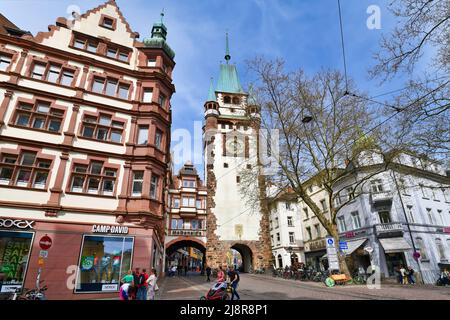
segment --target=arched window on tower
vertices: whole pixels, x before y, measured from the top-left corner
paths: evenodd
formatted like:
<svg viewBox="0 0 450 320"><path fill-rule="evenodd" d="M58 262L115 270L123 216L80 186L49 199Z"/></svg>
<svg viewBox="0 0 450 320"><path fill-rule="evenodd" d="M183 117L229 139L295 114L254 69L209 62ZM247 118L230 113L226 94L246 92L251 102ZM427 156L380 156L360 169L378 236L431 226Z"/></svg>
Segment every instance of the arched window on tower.
<svg viewBox="0 0 450 320"><path fill-rule="evenodd" d="M233 97L232 102L233 100L233 104L239 104L240 103L240 99L237 97Z"/></svg>
<svg viewBox="0 0 450 320"><path fill-rule="evenodd" d="M225 96L224 99L224 103L228 104L231 103L231 99L230 96Z"/></svg>

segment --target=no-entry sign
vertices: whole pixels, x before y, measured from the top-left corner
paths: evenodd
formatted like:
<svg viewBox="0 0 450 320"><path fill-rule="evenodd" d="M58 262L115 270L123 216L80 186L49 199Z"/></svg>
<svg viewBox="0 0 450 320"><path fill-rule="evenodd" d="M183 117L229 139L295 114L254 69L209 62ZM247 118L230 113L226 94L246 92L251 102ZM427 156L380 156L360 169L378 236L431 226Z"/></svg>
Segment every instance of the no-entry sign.
<svg viewBox="0 0 450 320"><path fill-rule="evenodd" d="M52 239L48 236L46 235L40 239L39 244L42 250L47 250L51 247L52 243Z"/></svg>

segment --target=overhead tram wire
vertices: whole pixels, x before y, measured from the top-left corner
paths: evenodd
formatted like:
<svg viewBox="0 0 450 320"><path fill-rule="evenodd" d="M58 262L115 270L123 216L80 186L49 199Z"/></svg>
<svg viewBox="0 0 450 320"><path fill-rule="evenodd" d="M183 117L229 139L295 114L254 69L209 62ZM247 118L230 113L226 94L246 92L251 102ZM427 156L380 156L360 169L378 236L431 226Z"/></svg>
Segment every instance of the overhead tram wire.
<svg viewBox="0 0 450 320"><path fill-rule="evenodd" d="M346 90L344 96L348 94L349 93L348 88L347 66L346 62L345 49L345 45L343 31L342 18L341 9L340 0L337 0L338 4L339 17L340 29L341 43L343 59L344 67L344 71Z"/></svg>

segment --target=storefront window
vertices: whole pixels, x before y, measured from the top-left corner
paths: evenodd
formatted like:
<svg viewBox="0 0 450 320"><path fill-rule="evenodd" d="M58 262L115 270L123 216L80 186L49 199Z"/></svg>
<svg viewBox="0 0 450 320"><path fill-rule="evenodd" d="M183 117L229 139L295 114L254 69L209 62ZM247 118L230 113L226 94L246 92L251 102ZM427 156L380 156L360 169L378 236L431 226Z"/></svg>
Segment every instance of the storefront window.
<svg viewBox="0 0 450 320"><path fill-rule="evenodd" d="M34 233L28 232L0 231L0 293L13 292L16 288L20 288L23 284L27 268L27 264L29 259L31 245Z"/></svg>
<svg viewBox="0 0 450 320"><path fill-rule="evenodd" d="M86 235L84 237L79 266L80 272L75 292L113 292L119 290L119 284L121 279L131 267L133 248L133 238L129 237L101 236L94 236Z"/></svg>

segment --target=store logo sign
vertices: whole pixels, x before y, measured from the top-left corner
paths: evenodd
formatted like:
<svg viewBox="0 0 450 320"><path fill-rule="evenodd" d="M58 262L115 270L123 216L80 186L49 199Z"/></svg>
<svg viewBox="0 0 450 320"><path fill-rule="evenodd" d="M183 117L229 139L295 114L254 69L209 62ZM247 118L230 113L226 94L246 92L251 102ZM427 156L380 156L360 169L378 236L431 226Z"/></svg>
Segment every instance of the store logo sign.
<svg viewBox="0 0 450 320"><path fill-rule="evenodd" d="M100 225L93 225L92 228L92 232L95 233L101 233L120 234L128 234L128 227L124 226L118 226Z"/></svg>
<svg viewBox="0 0 450 320"><path fill-rule="evenodd" d="M0 227L7 228L13 228L26 229L28 228L33 229L33 227L34 221L22 220L16 220L5 218L0 218Z"/></svg>

